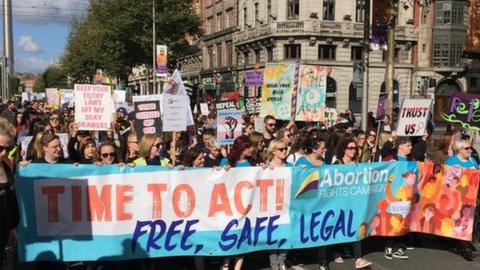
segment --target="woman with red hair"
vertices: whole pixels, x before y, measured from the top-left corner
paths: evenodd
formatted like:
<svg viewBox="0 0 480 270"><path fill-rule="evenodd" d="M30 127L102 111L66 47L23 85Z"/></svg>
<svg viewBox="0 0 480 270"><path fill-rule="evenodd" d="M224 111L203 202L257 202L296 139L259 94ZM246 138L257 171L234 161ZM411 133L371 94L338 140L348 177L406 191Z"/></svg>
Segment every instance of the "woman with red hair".
<svg viewBox="0 0 480 270"><path fill-rule="evenodd" d="M243 135L235 139L234 143L228 155L228 158L223 158L220 163L220 166L225 166L229 165L231 167L245 167L254 166L257 164L253 164L250 160L253 152L253 145L248 136Z"/></svg>

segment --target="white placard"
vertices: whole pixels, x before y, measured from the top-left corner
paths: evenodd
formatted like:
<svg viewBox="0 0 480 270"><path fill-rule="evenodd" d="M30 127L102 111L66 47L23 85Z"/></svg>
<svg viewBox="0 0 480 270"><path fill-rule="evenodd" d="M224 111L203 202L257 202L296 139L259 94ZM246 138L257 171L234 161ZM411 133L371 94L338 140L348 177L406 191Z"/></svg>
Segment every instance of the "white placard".
<svg viewBox="0 0 480 270"><path fill-rule="evenodd" d="M68 107L70 108L74 106L74 98L75 98L73 89L61 89L60 92L60 106L63 107Z"/></svg>
<svg viewBox="0 0 480 270"><path fill-rule="evenodd" d="M398 115L397 136L423 136L426 128L429 115L429 112L432 101L431 99L403 99L402 107Z"/></svg>
<svg viewBox="0 0 480 270"><path fill-rule="evenodd" d="M106 130L110 128L112 120L112 103L111 99L110 86L81 84L75 84L75 120L78 125L78 130Z"/></svg>
<svg viewBox="0 0 480 270"><path fill-rule="evenodd" d="M208 103L207 105L207 103L200 103L200 110L202 115L206 115L206 117L209 113Z"/></svg>
<svg viewBox="0 0 480 270"><path fill-rule="evenodd" d="M114 90L112 96L114 102L116 103L125 102L126 100L126 91L122 90Z"/></svg>
<svg viewBox="0 0 480 270"><path fill-rule="evenodd" d="M185 131L187 126L187 117L186 112L189 105L189 97L185 95L170 95L164 94L161 107L163 108L162 117L162 126L164 132L177 131Z"/></svg>

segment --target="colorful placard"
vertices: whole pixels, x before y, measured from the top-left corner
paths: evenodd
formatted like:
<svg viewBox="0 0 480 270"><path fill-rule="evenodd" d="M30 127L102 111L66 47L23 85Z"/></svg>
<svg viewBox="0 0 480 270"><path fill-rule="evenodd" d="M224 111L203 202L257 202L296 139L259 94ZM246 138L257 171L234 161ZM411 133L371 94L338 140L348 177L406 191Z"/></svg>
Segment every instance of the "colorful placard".
<svg viewBox="0 0 480 270"><path fill-rule="evenodd" d="M264 71L264 83L262 87L262 92L261 103L262 103L260 115L264 117L267 115L271 115L280 120L291 120L291 100L295 90L294 81L295 70L296 64L292 63L288 64L267 64Z"/></svg>
<svg viewBox="0 0 480 270"><path fill-rule="evenodd" d="M50 105L54 106L58 106L59 104L59 93L57 88L46 88L45 91L47 99L47 103Z"/></svg>
<svg viewBox="0 0 480 270"><path fill-rule="evenodd" d="M326 96L326 79L327 75L325 67L320 66L304 65L300 65L299 71L296 108L295 121L324 121L324 115Z"/></svg>
<svg viewBox="0 0 480 270"><path fill-rule="evenodd" d="M253 87L262 86L263 84L263 73L262 71L258 71L254 70L252 71L246 71L245 74L245 86L249 87Z"/></svg>
<svg viewBox="0 0 480 270"><path fill-rule="evenodd" d="M78 130L108 130L111 126L113 109L111 97L111 91L110 86L82 84L75 84L74 90L75 96L75 120L78 125Z"/></svg>
<svg viewBox="0 0 480 270"><path fill-rule="evenodd" d="M229 145L233 144L234 140L238 137L242 135L242 130L243 120L241 111L232 111L229 110L225 111L217 111L217 139L220 145Z"/></svg>
<svg viewBox="0 0 480 270"><path fill-rule="evenodd" d="M480 95L467 93L453 92L451 95L450 101L447 112L443 112L442 116L445 121L456 124L460 126L465 129L480 131Z"/></svg>
<svg viewBox="0 0 480 270"><path fill-rule="evenodd" d="M398 114L397 136L423 136L427 126L427 122L430 114L429 113L432 101L431 99L404 99L400 110Z"/></svg>
<svg viewBox="0 0 480 270"><path fill-rule="evenodd" d="M156 48L156 76L166 78L168 74L168 63L167 58L168 60L167 46L165 45L157 45Z"/></svg>

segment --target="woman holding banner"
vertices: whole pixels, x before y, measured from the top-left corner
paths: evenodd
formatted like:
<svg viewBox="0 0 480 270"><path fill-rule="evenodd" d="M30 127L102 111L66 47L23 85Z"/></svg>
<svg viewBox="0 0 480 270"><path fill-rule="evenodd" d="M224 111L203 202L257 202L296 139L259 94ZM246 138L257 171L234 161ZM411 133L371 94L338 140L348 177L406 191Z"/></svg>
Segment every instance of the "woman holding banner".
<svg viewBox="0 0 480 270"><path fill-rule="evenodd" d="M220 166L226 167L227 171L230 167L246 167L255 166L248 160L251 158L253 151L253 146L248 136L243 135L235 139L234 143L230 152L227 158L222 159ZM236 270L240 270L242 267L244 259L244 256L235 256L234 269ZM228 270L230 265L231 257L225 257L223 261L222 270Z"/></svg>
<svg viewBox="0 0 480 270"><path fill-rule="evenodd" d="M159 134L145 134L140 141L138 153L139 157L133 161L134 164L143 166L148 165L152 165L167 166L169 163L169 159L160 159L160 152L162 148L162 140Z"/></svg>
<svg viewBox="0 0 480 270"><path fill-rule="evenodd" d="M472 154L473 148L469 139L463 138L456 141L453 145L453 149L454 155L449 157L445 162L446 165L453 166L459 166L463 168L471 168L478 169L478 163L472 158ZM472 251L473 251L471 243L468 241L454 240L457 251L465 260L469 261L473 261L474 256Z"/></svg>
<svg viewBox="0 0 480 270"><path fill-rule="evenodd" d="M288 148L287 144L282 141L275 140L270 142L267 151L267 164L271 169L283 167L292 167L292 164L286 162ZM274 251L270 251L269 254L270 265L272 270L286 270L287 268L285 262L287 255L287 251L279 250Z"/></svg>
<svg viewBox="0 0 480 270"><path fill-rule="evenodd" d="M333 164L353 164L357 163L358 157L358 153L359 153L357 145L354 138L348 138L341 142L336 152L336 160ZM362 258L362 250L360 241L357 241L351 244L353 250L353 254L355 259L355 269L361 269L366 268L372 265L372 263ZM337 259L334 261L343 262L343 260Z"/></svg>

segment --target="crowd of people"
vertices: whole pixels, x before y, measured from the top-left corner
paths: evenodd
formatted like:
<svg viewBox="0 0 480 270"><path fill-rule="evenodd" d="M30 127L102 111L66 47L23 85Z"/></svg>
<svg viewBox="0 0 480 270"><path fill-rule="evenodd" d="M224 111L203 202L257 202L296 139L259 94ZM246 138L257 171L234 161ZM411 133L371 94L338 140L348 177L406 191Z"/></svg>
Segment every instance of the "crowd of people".
<svg viewBox="0 0 480 270"><path fill-rule="evenodd" d="M132 166L224 167L222 168L257 166L268 168L291 166L316 167L328 164L348 164L398 160L424 161L428 159L440 164L458 165L470 168L478 168L478 154L472 146L472 139L460 130L449 130L439 137L432 140L433 125L429 125L424 135L420 137L398 137L388 116L377 122L370 122L367 130L359 129L351 112L339 114L336 124L330 128L316 122L279 121L270 115L264 116L262 130L255 129L256 116L245 115L242 135L229 147L219 145L216 138L216 112L211 112L207 115L198 115L194 131L144 135L141 139L134 131L135 116L122 108L118 109L116 119L107 131L95 132L79 130L74 120L74 108L54 109L39 101L19 103L14 101L9 101L3 106L0 117L0 248L15 245L16 227L19 221L14 189L14 174L17 166L27 166L31 163L56 164L70 163L74 166L80 164ZM371 267L372 263L363 257L361 241L338 246L324 246L317 249L319 269L328 270L330 262L344 263L343 246L351 247L354 260L354 268L359 269ZM406 240L393 238L385 244L385 259L408 259ZM271 251L269 255L270 265L273 270L286 269L287 259L294 251ZM245 256L224 257L220 263L221 269L242 269ZM467 260L472 260L473 244L455 240L456 251ZM192 264L197 269L205 269L205 258L195 257ZM27 135L33 137L26 147L22 147L22 142ZM62 143L60 134L67 134L68 141Z"/></svg>

